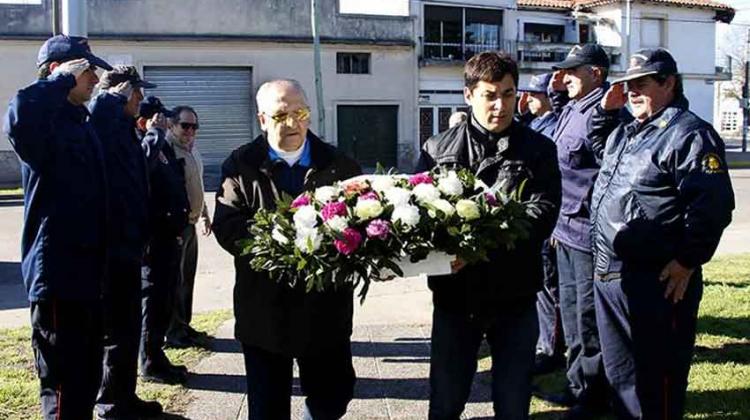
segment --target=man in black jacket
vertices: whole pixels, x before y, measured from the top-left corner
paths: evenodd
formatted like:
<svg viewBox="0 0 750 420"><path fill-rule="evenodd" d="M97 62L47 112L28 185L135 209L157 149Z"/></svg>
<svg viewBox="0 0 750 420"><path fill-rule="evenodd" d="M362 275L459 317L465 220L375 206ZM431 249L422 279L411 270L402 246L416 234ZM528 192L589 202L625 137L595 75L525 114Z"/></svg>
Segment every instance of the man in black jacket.
<svg viewBox="0 0 750 420"><path fill-rule="evenodd" d="M282 191L293 196L361 174L358 164L308 131L310 114L301 85L294 80L278 80L262 84L257 95L259 121L264 133L251 142L235 150L223 164L221 189L217 192L213 229L219 244L234 256L236 275L234 292L235 336L242 344L245 359L250 418L254 420L278 420L291 419L292 359L297 359L302 389L306 397L306 418L321 419L337 419L344 415L352 397L355 379L350 344L352 328L353 292L351 288L306 293L302 282L293 288L284 283L271 280L265 272L255 272L250 268L250 256L244 256L236 241L249 237L248 226L258 209L273 209Z"/></svg>
<svg viewBox="0 0 750 420"><path fill-rule="evenodd" d="M591 140L606 145L600 172L592 196L592 238L594 253L596 312L606 376L616 395L615 413L619 419L682 419L688 378L695 340L697 315L702 293L702 265L710 260L719 243L724 228L730 223L734 197L725 159L724 143L710 124L689 111L677 65L669 52L658 48L637 51L632 57L626 75L615 81L597 109L595 122L601 134L609 131L601 127L611 124L617 127L605 141L601 136ZM628 101L635 121L618 125L617 114Z"/></svg>
<svg viewBox="0 0 750 420"><path fill-rule="evenodd" d="M551 140L513 121L518 75L517 65L512 59L502 53L486 52L472 57L465 66L465 100L472 110L470 120L426 140L418 169L428 170L434 167L468 168L488 185L511 191L519 188L524 181L522 199L537 201L539 209L530 237L517 243L513 250L499 249L491 254L488 262L469 266L458 260L453 263L454 275L428 278L434 301L430 379L431 388L429 418L433 420L458 419L463 411L477 366L477 353L482 339L486 336L492 354L493 398L496 417L504 419L527 419L531 394L531 381L538 330L535 300L542 283L542 263L540 250L543 242L551 233L557 219L561 196L560 175L557 163L555 147Z"/></svg>
<svg viewBox="0 0 750 420"><path fill-rule="evenodd" d="M107 185L110 193L109 208L110 213L107 274L109 287L104 291L104 346L103 377L97 400L97 417L108 419L122 419L142 416L149 417L160 414L162 410L158 402L141 401L136 395L137 363L141 324L141 267L148 230L148 180L145 155L136 131L136 118L143 95L142 89L156 86L141 79L134 66L117 66L112 70L104 73L99 84L100 92L90 103L91 122L101 142L105 161L108 169Z"/></svg>

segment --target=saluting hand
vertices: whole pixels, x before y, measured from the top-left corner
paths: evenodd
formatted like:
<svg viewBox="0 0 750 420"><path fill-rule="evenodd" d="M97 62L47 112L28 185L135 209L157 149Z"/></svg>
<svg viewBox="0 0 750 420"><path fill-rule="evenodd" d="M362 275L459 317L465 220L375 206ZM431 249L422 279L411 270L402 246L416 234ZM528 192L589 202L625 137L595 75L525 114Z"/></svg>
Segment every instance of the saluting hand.
<svg viewBox="0 0 750 420"><path fill-rule="evenodd" d="M60 64L54 68L51 75L62 74L71 74L77 79L87 70L91 67L91 66L87 59L82 58L68 61Z"/></svg>
<svg viewBox="0 0 750 420"><path fill-rule="evenodd" d="M664 297L667 299L671 299L673 303L677 303L683 298L691 277L695 269L685 267L675 260L671 260L662 271L660 275L660 281L664 282L668 280Z"/></svg>
<svg viewBox="0 0 750 420"><path fill-rule="evenodd" d="M625 83L618 83L610 86L610 87L603 97L600 104L602 108L606 111L610 111L623 108L627 102L627 95L625 91Z"/></svg>
<svg viewBox="0 0 750 420"><path fill-rule="evenodd" d="M556 70L553 74L550 80L550 86L552 90L560 92L567 90L564 80L565 73L561 70Z"/></svg>
<svg viewBox="0 0 750 420"><path fill-rule="evenodd" d="M523 92L520 97L518 103L518 111L520 115L524 115L528 111L529 93L527 92Z"/></svg>
<svg viewBox="0 0 750 420"><path fill-rule="evenodd" d="M130 100L132 94L134 90L130 81L126 81L114 86L109 88L108 91L113 94L118 94L123 96Z"/></svg>
<svg viewBox="0 0 750 420"><path fill-rule="evenodd" d="M167 129L166 119L162 113L155 113L151 118L146 121L146 129L149 130L152 128L159 128L163 130Z"/></svg>

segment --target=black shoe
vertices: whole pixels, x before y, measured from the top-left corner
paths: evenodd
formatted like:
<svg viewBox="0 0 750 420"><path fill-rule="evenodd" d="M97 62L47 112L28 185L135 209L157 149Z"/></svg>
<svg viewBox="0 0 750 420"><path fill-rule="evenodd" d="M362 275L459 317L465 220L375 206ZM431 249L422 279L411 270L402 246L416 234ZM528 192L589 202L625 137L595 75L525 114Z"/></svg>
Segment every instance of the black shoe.
<svg viewBox="0 0 750 420"><path fill-rule="evenodd" d="M575 404L569 409L564 413L562 419L567 420L593 420L606 413L606 409L602 407L593 407L589 405L579 404Z"/></svg>
<svg viewBox="0 0 750 420"><path fill-rule="evenodd" d="M571 407L576 406L579 402L575 396L570 392L567 388L564 392L560 393L551 393L539 392L536 396L541 399L554 404L567 407Z"/></svg>
<svg viewBox="0 0 750 420"><path fill-rule="evenodd" d="M163 408L161 404L157 401L146 401L136 397L135 401L133 402L132 409L133 412L136 416L148 418L155 417L159 416L163 414Z"/></svg>
<svg viewBox="0 0 750 420"><path fill-rule="evenodd" d="M535 356L535 361L534 366L533 375L541 375L548 374L560 369L564 366L564 360L556 357L550 356L544 353L537 353Z"/></svg>
<svg viewBox="0 0 750 420"><path fill-rule="evenodd" d="M196 346L195 341L187 336L176 339L174 338L167 338L165 342L165 347L170 348L182 349Z"/></svg>
<svg viewBox="0 0 750 420"><path fill-rule="evenodd" d="M141 372L141 376L144 381L148 382L168 384L184 384L187 380L186 369L184 373L179 371L167 368L150 368Z"/></svg>
<svg viewBox="0 0 750 420"><path fill-rule="evenodd" d="M210 337L208 334L202 331L195 330L195 329L189 326L187 328L187 333L188 337L195 339L209 339Z"/></svg>

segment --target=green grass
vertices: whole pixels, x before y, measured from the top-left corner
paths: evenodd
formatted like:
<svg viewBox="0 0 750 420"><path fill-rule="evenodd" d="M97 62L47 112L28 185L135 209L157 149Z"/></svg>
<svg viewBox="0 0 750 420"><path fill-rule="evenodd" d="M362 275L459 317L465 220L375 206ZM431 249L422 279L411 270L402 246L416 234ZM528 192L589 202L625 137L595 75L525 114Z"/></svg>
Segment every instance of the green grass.
<svg viewBox="0 0 750 420"><path fill-rule="evenodd" d="M9 420L40 420L38 392L38 382L33 363L33 356L30 344L30 329L27 327L14 329L0 329L0 419ZM180 385L167 385L144 383L139 380L137 392L141 398L159 400L169 413L182 413L189 402L186 389ZM196 314L191 325L198 330L213 334L223 322L231 318L231 310L221 310L207 313ZM189 368L195 366L201 359L210 354L208 350L196 348L186 349L166 349L167 356L174 364L185 364Z"/></svg>
<svg viewBox="0 0 750 420"><path fill-rule="evenodd" d="M0 196L15 195L19 195L23 194L23 189L19 187L20 188L0 189Z"/></svg>
<svg viewBox="0 0 750 420"><path fill-rule="evenodd" d="M750 419L750 253L716 258L704 267L704 293L699 313L697 332L696 349L690 373L685 415L686 419L704 419L708 420L731 419L741 420ZM558 419L563 408L533 397L531 407L532 419ZM561 372L536 378L535 383L545 391L559 391L564 387L565 379ZM490 357L483 357L479 362L481 372L491 369ZM609 420L614 417L602 417Z"/></svg>

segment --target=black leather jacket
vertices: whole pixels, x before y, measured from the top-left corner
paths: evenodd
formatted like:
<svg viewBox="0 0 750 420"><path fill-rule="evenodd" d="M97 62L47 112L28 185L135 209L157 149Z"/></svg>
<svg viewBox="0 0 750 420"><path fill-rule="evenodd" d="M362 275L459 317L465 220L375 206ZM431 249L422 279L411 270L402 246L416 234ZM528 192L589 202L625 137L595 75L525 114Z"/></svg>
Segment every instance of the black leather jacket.
<svg viewBox="0 0 750 420"><path fill-rule="evenodd" d="M596 274L609 275L630 270L657 270L673 259L688 267L697 267L709 260L717 247L723 230L731 222L731 213L734 208L734 197L725 159L724 142L710 125L688 110L688 101L683 97L679 97L663 110L642 123L636 121L618 126L606 140L601 170L594 189L592 201L592 238ZM594 122L599 125L618 124L614 117L598 108Z"/></svg>

